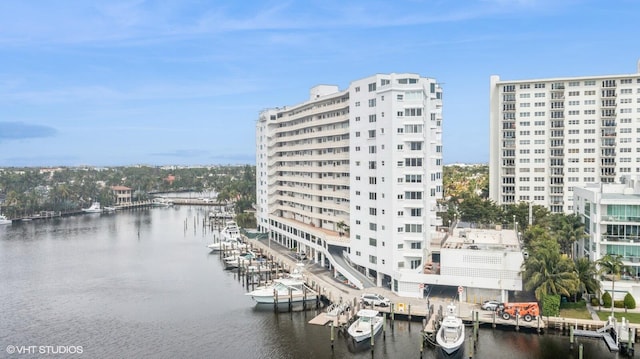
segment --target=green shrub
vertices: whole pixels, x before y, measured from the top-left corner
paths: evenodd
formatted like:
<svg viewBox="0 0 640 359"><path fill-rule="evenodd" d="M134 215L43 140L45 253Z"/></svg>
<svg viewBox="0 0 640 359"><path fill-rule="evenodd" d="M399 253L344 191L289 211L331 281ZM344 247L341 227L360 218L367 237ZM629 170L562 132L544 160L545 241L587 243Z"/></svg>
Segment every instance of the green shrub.
<svg viewBox="0 0 640 359"><path fill-rule="evenodd" d="M602 297L603 305L603 307L608 308L610 308L612 304L612 300L611 295L607 292L605 292Z"/></svg>
<svg viewBox="0 0 640 359"><path fill-rule="evenodd" d="M599 306L599 299L595 297L592 297L591 300L591 305L595 307L595 306Z"/></svg>
<svg viewBox="0 0 640 359"><path fill-rule="evenodd" d="M624 298L623 303L624 301L624 307L628 309L635 309L636 307L636 303L634 297L629 293L627 293Z"/></svg>
<svg viewBox="0 0 640 359"><path fill-rule="evenodd" d="M558 316L560 311L560 295L547 295L542 298L541 306L542 304L542 316Z"/></svg>
<svg viewBox="0 0 640 359"><path fill-rule="evenodd" d="M622 300L615 300L614 303L614 307L617 308L624 308L624 301Z"/></svg>

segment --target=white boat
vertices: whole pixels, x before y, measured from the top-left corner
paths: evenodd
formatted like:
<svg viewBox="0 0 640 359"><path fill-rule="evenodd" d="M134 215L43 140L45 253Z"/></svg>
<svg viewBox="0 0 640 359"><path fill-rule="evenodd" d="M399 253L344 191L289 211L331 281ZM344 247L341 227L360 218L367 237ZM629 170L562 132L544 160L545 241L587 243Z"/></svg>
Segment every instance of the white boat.
<svg viewBox="0 0 640 359"><path fill-rule="evenodd" d="M224 258L225 266L226 269L232 269L247 266L251 264L256 264L264 261L264 259L258 257L258 255L250 251L244 252L239 254L235 254Z"/></svg>
<svg viewBox="0 0 640 359"><path fill-rule="evenodd" d="M168 207L174 205L173 201L170 199L165 198L161 197L155 197L152 202L156 206Z"/></svg>
<svg viewBox="0 0 640 359"><path fill-rule="evenodd" d="M302 302L306 300L316 300L317 293L307 286L304 281L296 278L283 278L281 279L275 279L271 285L263 286L245 294L245 295L250 296L258 303L272 304L276 303Z"/></svg>
<svg viewBox="0 0 640 359"><path fill-rule="evenodd" d="M116 211L116 209L117 208L113 207L106 206L103 208L104 212L112 213Z"/></svg>
<svg viewBox="0 0 640 359"><path fill-rule="evenodd" d="M0 213L0 225L11 224L12 222L12 220L8 219L5 215L1 215Z"/></svg>
<svg viewBox="0 0 640 359"><path fill-rule="evenodd" d="M452 303L447 306L447 312L436 335L436 342L447 354L451 354L458 350L463 344L465 337L465 327L463 321L455 314L456 306Z"/></svg>
<svg viewBox="0 0 640 359"><path fill-rule="evenodd" d="M233 219L234 215L232 213L228 212L209 212L209 215L208 215L210 219Z"/></svg>
<svg viewBox="0 0 640 359"><path fill-rule="evenodd" d="M93 202L91 206L88 208L82 209L83 212L88 213L100 213L104 210L101 207L99 202Z"/></svg>
<svg viewBox="0 0 640 359"><path fill-rule="evenodd" d="M237 240L221 240L221 241L213 243L208 245L208 247L211 251L216 252L237 249L246 249L248 245Z"/></svg>
<svg viewBox="0 0 640 359"><path fill-rule="evenodd" d="M383 317L379 316L379 312L377 310L369 309L361 309L357 314L358 318L348 327L348 334L353 338L355 342L361 342L374 336L379 332L383 325Z"/></svg>
<svg viewBox="0 0 640 359"><path fill-rule="evenodd" d="M231 241L235 240L237 241L241 241L241 238L240 229L235 221L231 220L227 221L225 226L221 232L222 239L224 240Z"/></svg>

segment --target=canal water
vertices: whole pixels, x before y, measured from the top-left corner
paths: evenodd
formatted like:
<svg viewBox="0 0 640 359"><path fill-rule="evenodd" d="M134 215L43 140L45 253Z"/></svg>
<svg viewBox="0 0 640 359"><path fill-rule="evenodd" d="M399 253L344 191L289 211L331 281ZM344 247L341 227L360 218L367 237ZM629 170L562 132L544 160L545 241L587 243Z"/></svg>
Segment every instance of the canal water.
<svg viewBox="0 0 640 359"><path fill-rule="evenodd" d="M420 323L396 322L393 329L388 328L384 338L378 337L372 354L369 346L355 348L343 337L337 336L332 350L330 339L330 328L306 324L317 314L313 311L275 314L270 307L257 307L232 272L224 271L218 255L211 255L206 247L212 240L212 234L201 224L209 209L205 207L176 206L103 214L90 214L56 219L15 223L0 227L0 357L16 358L41 357L142 358L420 358ZM551 334L542 335L487 329L481 329L474 358L578 358L578 350L570 351L568 338ZM584 346L584 358L615 358L600 340L580 339ZM422 358L440 358L444 355L437 349L425 348ZM458 357L469 357L467 352L459 352Z"/></svg>

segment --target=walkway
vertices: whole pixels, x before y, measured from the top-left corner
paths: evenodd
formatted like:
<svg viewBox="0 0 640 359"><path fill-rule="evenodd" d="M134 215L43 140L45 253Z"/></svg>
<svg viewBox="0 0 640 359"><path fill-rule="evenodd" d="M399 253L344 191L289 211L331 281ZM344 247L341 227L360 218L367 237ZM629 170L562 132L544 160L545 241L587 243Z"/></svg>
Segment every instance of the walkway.
<svg viewBox="0 0 640 359"><path fill-rule="evenodd" d="M364 289L369 288L376 287L376 284L369 278L364 275L360 272L355 269L343 258L342 253L342 249L338 247L333 246L329 245L329 252L338 265L346 270L362 282Z"/></svg>

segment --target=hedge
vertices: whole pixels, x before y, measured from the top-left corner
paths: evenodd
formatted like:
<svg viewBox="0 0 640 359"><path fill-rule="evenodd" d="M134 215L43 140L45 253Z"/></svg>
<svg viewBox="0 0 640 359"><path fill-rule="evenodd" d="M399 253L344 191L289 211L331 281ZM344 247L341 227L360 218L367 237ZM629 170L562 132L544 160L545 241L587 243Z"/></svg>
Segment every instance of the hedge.
<svg viewBox="0 0 640 359"><path fill-rule="evenodd" d="M603 307L608 308L610 308L612 304L612 300L611 295L607 292L605 292L602 297L603 305Z"/></svg>
<svg viewBox="0 0 640 359"><path fill-rule="evenodd" d="M635 309L636 307L636 303L634 297L629 293L627 293L624 298L623 303L624 301L624 307L628 309Z"/></svg>
<svg viewBox="0 0 640 359"><path fill-rule="evenodd" d="M542 298L541 306L542 304L542 316L558 316L560 311L560 295L547 295Z"/></svg>

